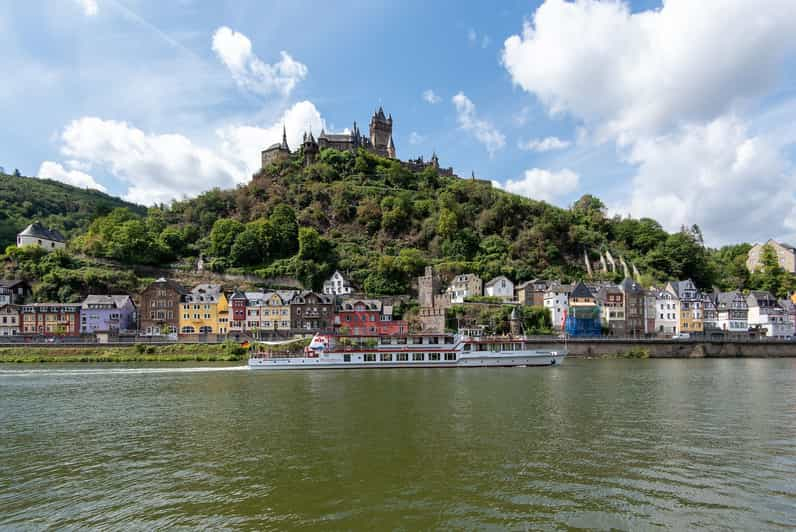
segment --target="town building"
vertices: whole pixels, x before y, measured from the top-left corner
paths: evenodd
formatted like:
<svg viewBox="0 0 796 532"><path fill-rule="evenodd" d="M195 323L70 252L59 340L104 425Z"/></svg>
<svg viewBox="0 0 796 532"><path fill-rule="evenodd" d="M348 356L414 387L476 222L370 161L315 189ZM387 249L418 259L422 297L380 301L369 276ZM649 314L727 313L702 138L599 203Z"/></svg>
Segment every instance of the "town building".
<svg viewBox="0 0 796 532"><path fill-rule="evenodd" d="M380 330L382 303L380 300L372 299L343 299L338 306L335 318L335 324L340 334L356 336L372 336L381 334Z"/></svg>
<svg viewBox="0 0 796 532"><path fill-rule="evenodd" d="M626 336L626 327L624 293L618 286L602 286L596 295L596 299L600 307L600 315L603 327L607 330L609 335L613 336L622 337Z"/></svg>
<svg viewBox="0 0 796 532"><path fill-rule="evenodd" d="M641 337L645 335L645 290L636 282L627 276L618 287L623 293L625 316L625 335L631 337Z"/></svg>
<svg viewBox="0 0 796 532"><path fill-rule="evenodd" d="M66 238L56 229L44 227L39 221L35 221L17 235L17 247L30 246L37 246L47 251L66 248Z"/></svg>
<svg viewBox="0 0 796 532"><path fill-rule="evenodd" d="M228 301L220 285L208 284L198 284L188 293L183 295L180 302L179 334L226 334L229 330L229 308Z"/></svg>
<svg viewBox="0 0 796 532"><path fill-rule="evenodd" d="M334 326L335 312L336 311L334 297L326 294L320 294L309 291L303 291L296 294L290 301L291 319L291 328L294 330L306 330L332 332Z"/></svg>
<svg viewBox="0 0 796 532"><path fill-rule="evenodd" d="M148 286L139 296L139 309L138 313L139 323L139 331L146 335L176 335L179 331L181 305L183 298L189 294L187 290L175 281L159 278Z"/></svg>
<svg viewBox="0 0 796 532"><path fill-rule="evenodd" d="M294 290L279 290L266 292L249 292L245 293L246 300L245 319L243 330L253 333L257 336L268 335L288 335L291 329L291 313L290 302L298 292Z"/></svg>
<svg viewBox="0 0 796 532"><path fill-rule="evenodd" d="M770 293L766 291L752 291L747 295L748 315L748 321L750 328L757 328L765 330L765 336L775 338L791 338L794 333L794 325L790 318L786 316L784 309L780 306L776 298Z"/></svg>
<svg viewBox="0 0 796 532"><path fill-rule="evenodd" d="M679 300L676 294L668 290L656 290L656 302L655 331L658 336L670 336L678 334L679 327L680 305Z"/></svg>
<svg viewBox="0 0 796 532"><path fill-rule="evenodd" d="M789 320L794 327L795 334L796 332L796 304L790 299L785 299L779 300L779 304L783 309L786 320Z"/></svg>
<svg viewBox="0 0 796 532"><path fill-rule="evenodd" d="M10 304L0 305L0 336L15 336L21 334L20 308L18 305Z"/></svg>
<svg viewBox="0 0 796 532"><path fill-rule="evenodd" d="M30 285L25 280L0 280L0 306L11 304L20 304L25 302L30 297L32 293Z"/></svg>
<svg viewBox="0 0 796 532"><path fill-rule="evenodd" d="M336 270L328 280L324 281L323 286L323 294L341 296L352 294L354 291L351 284L339 270Z"/></svg>
<svg viewBox="0 0 796 532"><path fill-rule="evenodd" d="M515 287L515 298L520 305L535 306L539 307L544 305L544 295L547 290L548 285L547 281L541 280L530 280L520 284Z"/></svg>
<svg viewBox="0 0 796 532"><path fill-rule="evenodd" d="M241 333L246 330L245 323L246 319L247 301L245 293L237 289L229 296L230 332L235 333Z"/></svg>
<svg viewBox="0 0 796 532"><path fill-rule="evenodd" d="M483 295L483 283L481 278L474 274L461 274L454 277L446 291L451 303L456 304L464 303L465 299L470 297Z"/></svg>
<svg viewBox="0 0 796 532"><path fill-rule="evenodd" d="M657 295L658 291L655 289L646 289L644 292L644 331L646 336L653 336L657 334L656 322L657 312Z"/></svg>
<svg viewBox="0 0 796 532"><path fill-rule="evenodd" d="M563 330L565 326L564 320L568 310L569 295L574 287L556 281L549 285L547 290L544 295L543 306L549 310L551 318L552 325L555 330Z"/></svg>
<svg viewBox="0 0 796 532"><path fill-rule="evenodd" d="M708 294L706 293L701 295L702 303L703 331L707 334L712 330L715 331L719 329L718 324L718 309L714 294Z"/></svg>
<svg viewBox="0 0 796 532"><path fill-rule="evenodd" d="M567 334L572 337L593 337L601 335L600 310L593 293L583 282L579 282L569 295L568 302L568 311L565 324L565 329Z"/></svg>
<svg viewBox="0 0 796 532"><path fill-rule="evenodd" d="M85 334L91 334L99 332L111 332L115 333L136 330L136 307L130 295L88 295L81 305L80 333Z"/></svg>
<svg viewBox="0 0 796 532"><path fill-rule="evenodd" d="M764 244L756 244L749 250L747 258L746 265L749 271L753 272L762 266L762 253L765 246L769 246L773 249L777 256L779 264L786 271L793 274L796 273L796 248L788 244L780 243L770 239Z"/></svg>
<svg viewBox="0 0 796 532"><path fill-rule="evenodd" d="M514 301L514 283L506 277L502 275L496 277L484 284L484 296L497 297L506 302Z"/></svg>
<svg viewBox="0 0 796 532"><path fill-rule="evenodd" d="M20 315L21 329L23 334L29 334L53 336L80 336L80 325L81 303L28 303L21 306Z"/></svg>
<svg viewBox="0 0 796 532"><path fill-rule="evenodd" d="M682 281L673 281L668 283L666 290L674 294L679 301L679 309L678 324L679 334L699 334L703 333L703 323L702 302L701 295L692 281L689 279Z"/></svg>
<svg viewBox="0 0 796 532"><path fill-rule="evenodd" d="M748 306L746 297L740 291L733 291L729 292L721 292L717 294L716 299L717 319L716 326L723 331L733 333L747 333L749 329L748 318Z"/></svg>

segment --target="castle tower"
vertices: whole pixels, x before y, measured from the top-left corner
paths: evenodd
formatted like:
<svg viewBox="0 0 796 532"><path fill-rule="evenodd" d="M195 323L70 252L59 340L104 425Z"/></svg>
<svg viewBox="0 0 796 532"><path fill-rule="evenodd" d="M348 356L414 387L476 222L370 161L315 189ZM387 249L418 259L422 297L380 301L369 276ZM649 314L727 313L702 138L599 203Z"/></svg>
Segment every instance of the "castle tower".
<svg viewBox="0 0 796 532"><path fill-rule="evenodd" d="M314 138L310 128L309 134L305 133L304 138L302 146L304 155L304 159L305 165L309 165L314 163L317 156L319 152L319 146Z"/></svg>
<svg viewBox="0 0 796 532"><path fill-rule="evenodd" d="M373 149L379 156L395 158L395 152L394 143L392 146L392 155L390 155L390 145L392 134L392 127L393 123L391 115L385 116L383 109L381 105L370 120L370 142Z"/></svg>
<svg viewBox="0 0 796 532"><path fill-rule="evenodd" d="M431 164L434 169L439 170L439 160L437 155L435 151L432 154L431 160Z"/></svg>
<svg viewBox="0 0 796 532"><path fill-rule="evenodd" d="M429 308L434 306L434 295L440 292L441 287L438 279L434 274L432 266L426 266L425 271L423 276L418 277L418 300L421 307Z"/></svg>
<svg viewBox="0 0 796 532"><path fill-rule="evenodd" d="M395 153L395 148L392 135L390 135L387 151L387 156L390 158L394 159L396 158Z"/></svg>

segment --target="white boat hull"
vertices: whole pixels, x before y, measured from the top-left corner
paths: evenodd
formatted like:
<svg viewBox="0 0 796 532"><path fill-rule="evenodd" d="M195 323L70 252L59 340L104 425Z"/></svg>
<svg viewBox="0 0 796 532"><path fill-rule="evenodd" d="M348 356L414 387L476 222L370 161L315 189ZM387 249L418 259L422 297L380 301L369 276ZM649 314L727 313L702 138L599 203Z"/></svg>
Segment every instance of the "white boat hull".
<svg viewBox="0 0 796 532"><path fill-rule="evenodd" d="M421 360L365 361L362 355L348 355L348 361L341 353L326 353L316 357L270 358L250 357L248 364L250 368L256 369L282 371L316 369L372 369L419 368L453 368L539 366L548 366L561 365L567 353L550 351L533 351L531 352L481 352L462 354L454 360ZM407 353L410 359L412 353Z"/></svg>

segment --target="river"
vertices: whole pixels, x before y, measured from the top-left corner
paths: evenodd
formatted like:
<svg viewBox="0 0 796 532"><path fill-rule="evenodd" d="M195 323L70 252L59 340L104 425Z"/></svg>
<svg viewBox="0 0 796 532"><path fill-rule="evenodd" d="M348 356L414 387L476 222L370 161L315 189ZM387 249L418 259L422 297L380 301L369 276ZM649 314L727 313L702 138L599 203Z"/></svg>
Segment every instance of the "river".
<svg viewBox="0 0 796 532"><path fill-rule="evenodd" d="M796 359L646 360L568 360L559 368L312 371L274 374L237 367L0 365L0 529L85 527L112 530L180 528L284 530L303 528L344 529L692 529L781 529L796 527Z"/></svg>

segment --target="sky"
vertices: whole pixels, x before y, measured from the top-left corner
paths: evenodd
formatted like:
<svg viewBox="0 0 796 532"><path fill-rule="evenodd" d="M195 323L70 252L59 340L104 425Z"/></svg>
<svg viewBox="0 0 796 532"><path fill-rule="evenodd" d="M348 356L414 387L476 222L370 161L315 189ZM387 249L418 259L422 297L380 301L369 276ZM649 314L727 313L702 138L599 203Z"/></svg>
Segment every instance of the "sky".
<svg viewBox="0 0 796 532"><path fill-rule="evenodd" d="M6 75L0 89L3 127L0 131L0 167L97 189L146 205L194 196L213 187L227 188L249 181L258 167L260 150L280 139L283 124L294 150L305 130L341 132L357 121L363 132L378 105L393 116L398 158L429 157L435 150L443 166L452 166L459 176L475 175L509 191L565 207L587 192L602 199L611 215L655 218L670 232L697 223L710 246L772 238L796 243L796 15L791 0L543 1L464 2L448 1L259 1L30 0L0 3L0 60Z"/></svg>

